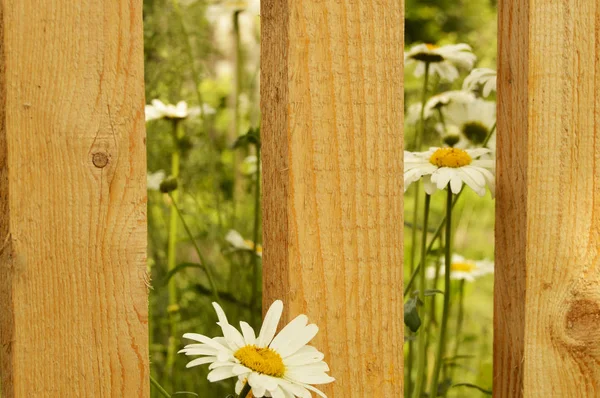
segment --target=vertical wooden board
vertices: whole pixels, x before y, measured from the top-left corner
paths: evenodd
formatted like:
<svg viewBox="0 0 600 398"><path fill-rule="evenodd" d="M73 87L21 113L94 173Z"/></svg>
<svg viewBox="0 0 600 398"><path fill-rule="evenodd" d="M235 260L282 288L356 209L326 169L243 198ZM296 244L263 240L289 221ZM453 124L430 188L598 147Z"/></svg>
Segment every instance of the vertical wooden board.
<svg viewBox="0 0 600 398"><path fill-rule="evenodd" d="M525 321L525 289L527 242L527 158L529 97L527 92L528 82L529 42L528 38L529 20L529 1L500 0L498 4L498 50L497 173L495 239L496 264L495 271L494 318L494 344L493 389L496 397L519 397L522 392Z"/></svg>
<svg viewBox="0 0 600 398"><path fill-rule="evenodd" d="M146 205L142 11L142 0L0 0L0 210L0 347L3 397L144 397L149 395L148 375L146 264Z"/></svg>
<svg viewBox="0 0 600 398"><path fill-rule="evenodd" d="M333 375L339 381L323 388L329 397L397 397L402 395L403 340L402 299L402 124L403 112L402 91L403 3L397 0L293 1L263 0L261 14L262 38L262 126L264 205L264 306L279 298L285 301L288 317L303 312L321 328L314 344L325 353Z"/></svg>
<svg viewBox="0 0 600 398"><path fill-rule="evenodd" d="M556 0L529 0L528 15L516 11L524 2L507 2L501 9L501 21L515 15L512 25L521 24L519 41L500 47L501 58L521 57L519 70L511 69L509 61L501 63L499 137L504 135L498 148L498 191L507 196L521 195L521 202L498 204L498 221L507 232L510 219L522 218L516 225L526 229L517 231L511 239L506 233L497 237L497 270L503 277L497 280L496 331L495 358L495 395L502 397L600 397L600 98L600 4L595 0L579 0L568 2ZM513 327L505 321L519 318L520 340L509 340L503 331ZM506 42L510 33L503 24L501 35ZM508 109L517 102L519 110L513 115ZM520 352L523 358L509 357L505 354ZM504 238L512 245L499 245ZM526 74L526 78L514 76L521 73ZM499 306L498 302L512 305ZM508 365L510 369L498 369Z"/></svg>

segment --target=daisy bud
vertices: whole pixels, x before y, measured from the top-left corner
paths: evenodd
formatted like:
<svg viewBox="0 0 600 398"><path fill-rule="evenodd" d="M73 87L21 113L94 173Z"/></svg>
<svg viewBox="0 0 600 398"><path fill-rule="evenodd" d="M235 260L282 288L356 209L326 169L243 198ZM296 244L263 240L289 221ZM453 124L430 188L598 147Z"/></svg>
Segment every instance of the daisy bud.
<svg viewBox="0 0 600 398"><path fill-rule="evenodd" d="M177 179L173 177L168 177L160 183L160 191L163 193L168 193L173 191L177 189L178 185Z"/></svg>

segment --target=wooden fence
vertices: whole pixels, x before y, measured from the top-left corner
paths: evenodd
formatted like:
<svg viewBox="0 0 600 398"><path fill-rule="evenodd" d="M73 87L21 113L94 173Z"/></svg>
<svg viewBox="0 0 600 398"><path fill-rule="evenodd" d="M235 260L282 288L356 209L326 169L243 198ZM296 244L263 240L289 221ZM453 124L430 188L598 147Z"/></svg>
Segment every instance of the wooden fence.
<svg viewBox="0 0 600 398"><path fill-rule="evenodd" d="M3 397L148 397L148 374L146 264L146 207L142 19L142 0L0 0L0 357ZM282 298L290 314L305 312L322 327L316 344L324 350L337 382L324 389L330 397L402 397L403 368L402 287L402 91L403 5L401 0L262 0L262 88L264 175L265 301ZM499 85L494 378L495 397L600 397L600 4L595 0L502 0L499 6Z"/></svg>

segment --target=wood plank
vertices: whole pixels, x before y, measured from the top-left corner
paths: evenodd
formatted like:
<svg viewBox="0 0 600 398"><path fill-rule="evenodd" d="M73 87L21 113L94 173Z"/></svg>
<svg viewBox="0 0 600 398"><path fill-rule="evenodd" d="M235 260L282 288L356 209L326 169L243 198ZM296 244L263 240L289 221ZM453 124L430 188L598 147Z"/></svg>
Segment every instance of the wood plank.
<svg viewBox="0 0 600 398"><path fill-rule="evenodd" d="M142 0L0 0L0 247L0 348L2 383L2 397L149 397L147 335L145 142L143 68Z"/></svg>
<svg viewBox="0 0 600 398"><path fill-rule="evenodd" d="M278 298L285 300L287 319L303 312L321 328L314 344L325 353L332 375L339 381L323 388L329 397L402 397L403 346L402 299L402 201L403 197L402 144L403 96L402 92L403 2L395 0L295 1L263 0L261 14L262 40L261 76L263 171L264 197L264 308Z"/></svg>
<svg viewBox="0 0 600 398"><path fill-rule="evenodd" d="M509 1L500 1L499 31L498 180L497 196L494 397L600 397L600 95L600 4L595 0L531 0Z"/></svg>

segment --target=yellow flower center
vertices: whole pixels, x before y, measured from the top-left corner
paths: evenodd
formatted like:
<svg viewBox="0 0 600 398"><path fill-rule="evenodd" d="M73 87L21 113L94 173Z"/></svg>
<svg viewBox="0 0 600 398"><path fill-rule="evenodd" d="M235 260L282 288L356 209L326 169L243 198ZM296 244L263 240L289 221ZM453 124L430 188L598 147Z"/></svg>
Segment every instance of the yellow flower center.
<svg viewBox="0 0 600 398"><path fill-rule="evenodd" d="M254 250L255 249L255 245L253 241L249 240L244 240L244 242L246 245L250 250ZM259 244L256 248L256 252L260 254L262 254L262 246Z"/></svg>
<svg viewBox="0 0 600 398"><path fill-rule="evenodd" d="M426 43L427 44L425 44L428 50L432 51L438 49L439 47L438 45Z"/></svg>
<svg viewBox="0 0 600 398"><path fill-rule="evenodd" d="M242 365L256 372L276 377L283 377L285 373L285 367L281 357L277 352L269 348L260 348L253 345L248 345L241 348L234 353L234 357L239 360Z"/></svg>
<svg viewBox="0 0 600 398"><path fill-rule="evenodd" d="M472 160L471 156L465 151L461 149L455 148L440 148L435 151L431 156L429 160L431 164L440 167L446 167L457 168L465 166L471 164Z"/></svg>
<svg viewBox="0 0 600 398"><path fill-rule="evenodd" d="M451 263L451 271L460 272L464 272L471 273L475 268L475 264L471 263L459 262L455 263Z"/></svg>

